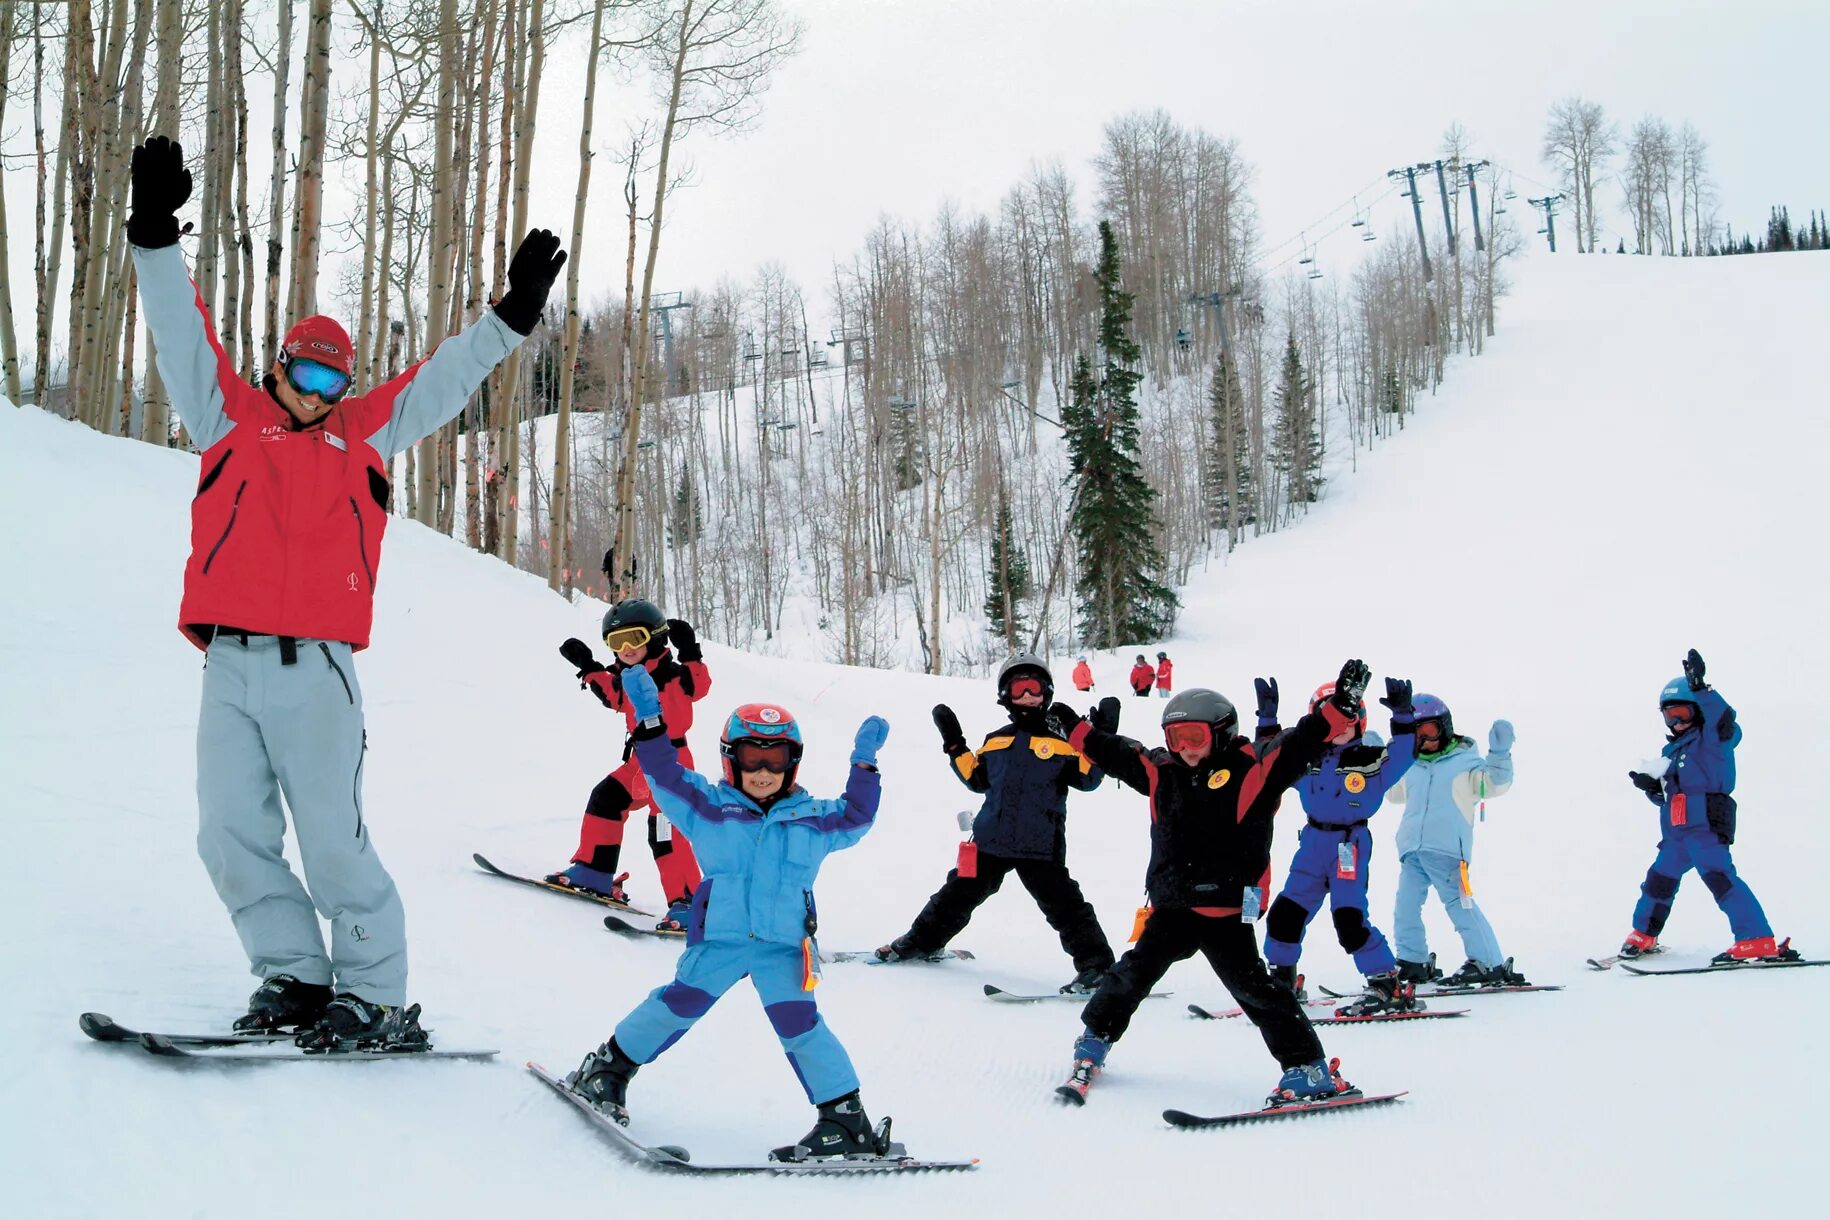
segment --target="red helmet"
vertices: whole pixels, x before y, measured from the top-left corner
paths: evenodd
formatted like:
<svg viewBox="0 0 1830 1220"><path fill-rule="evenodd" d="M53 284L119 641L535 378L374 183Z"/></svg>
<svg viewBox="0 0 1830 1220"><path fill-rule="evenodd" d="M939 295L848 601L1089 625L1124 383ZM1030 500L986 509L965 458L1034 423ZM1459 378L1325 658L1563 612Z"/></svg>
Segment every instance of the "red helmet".
<svg viewBox="0 0 1830 1220"><path fill-rule="evenodd" d="M719 742L725 780L734 787L738 785L737 772L742 769L753 769L749 755L755 753L754 765L784 774L783 793L793 788L802 752L803 741L798 723L786 709L770 704L745 704L733 711L727 719Z"/></svg>
<svg viewBox="0 0 1830 1220"><path fill-rule="evenodd" d="M1310 699L1309 710L1312 714L1317 711L1323 702L1331 700L1336 690L1336 682L1328 682L1317 688ZM1355 737L1364 736L1368 726L1366 707L1363 699L1356 700L1356 714Z"/></svg>
<svg viewBox="0 0 1830 1220"><path fill-rule="evenodd" d="M305 358L338 370L347 376L352 374L352 360L353 346L347 332L339 323L325 315L313 315L299 321L288 331L282 346L288 356Z"/></svg>

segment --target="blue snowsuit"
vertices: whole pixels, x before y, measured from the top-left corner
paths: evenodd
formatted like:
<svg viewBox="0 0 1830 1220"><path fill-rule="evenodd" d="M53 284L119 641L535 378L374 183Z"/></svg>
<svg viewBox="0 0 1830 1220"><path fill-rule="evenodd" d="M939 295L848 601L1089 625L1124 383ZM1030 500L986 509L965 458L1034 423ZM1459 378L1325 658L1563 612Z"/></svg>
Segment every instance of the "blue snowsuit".
<svg viewBox="0 0 1830 1220"><path fill-rule="evenodd" d="M1513 766L1510 749L1491 749L1484 760L1472 739L1461 735L1436 754L1419 754L1404 779L1387 791L1388 798L1407 806L1396 835L1401 868L1393 921L1397 958L1422 964L1429 956L1421 910L1431 888L1436 890L1462 940L1466 956L1489 970L1505 961L1493 929L1475 901L1468 875L1476 817L1483 814L1485 798L1505 793L1513 781ZM1511 727L1506 724L1506 740L1510 743Z"/></svg>
<svg viewBox="0 0 1830 1220"><path fill-rule="evenodd" d="M1372 842L1367 820L1381 807L1386 791L1413 765L1415 738L1408 721L1393 723L1394 740L1388 749L1375 732L1342 746L1331 746L1316 768L1305 774L1295 785L1307 818L1285 886L1271 907L1267 921L1265 957L1274 966L1295 966L1306 927L1328 896L1339 942L1353 957L1357 969L1367 976L1396 970L1396 962L1384 935L1366 919L1368 876Z"/></svg>
<svg viewBox="0 0 1830 1220"><path fill-rule="evenodd" d="M1736 872L1729 849L1734 840L1736 805L1731 795L1736 781L1734 751L1743 737L1732 707L1713 689L1692 692L1699 712L1695 726L1662 747L1668 763L1663 779L1664 797L1647 795L1660 809L1661 836L1655 861L1647 873L1633 917L1633 928L1655 938L1664 926L1683 875L1694 867L1729 921L1737 941L1770 937L1772 932L1759 901Z"/></svg>
<svg viewBox="0 0 1830 1220"><path fill-rule="evenodd" d="M825 855L856 843L872 827L880 798L880 777L874 769L853 765L843 798L818 800L797 786L764 809L731 783L714 783L682 765L663 728L638 730L635 751L660 809L693 843L705 876L692 897L686 945L672 982L655 990L615 1028L615 1042L634 1061L647 1064L682 1037L730 987L748 975L808 1099L816 1105L839 1098L860 1087L843 1046L821 1018L811 992L803 989L803 942L815 928L814 879Z"/></svg>

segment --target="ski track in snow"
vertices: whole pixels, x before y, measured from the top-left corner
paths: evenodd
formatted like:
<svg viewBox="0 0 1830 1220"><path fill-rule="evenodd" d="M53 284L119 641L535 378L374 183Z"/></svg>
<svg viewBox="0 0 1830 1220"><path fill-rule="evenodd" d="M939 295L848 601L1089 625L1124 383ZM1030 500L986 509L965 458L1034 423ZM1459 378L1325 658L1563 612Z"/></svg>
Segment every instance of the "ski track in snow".
<svg viewBox="0 0 1830 1220"><path fill-rule="evenodd" d="M1533 258L1520 264L1501 333L1295 530L1255 541L1195 580L1175 640L1178 680L1248 697L1253 675L1275 672L1293 705L1352 655L1444 696L1477 742L1498 715L1516 723L1518 780L1480 828L1473 883L1506 948L1529 978L1568 990L1484 1000L1462 1021L1323 1029L1324 1045L1367 1092L1411 1090L1395 1107L1220 1131L1170 1132L1161 1110L1219 1113L1257 1105L1277 1073L1249 1023L1194 1021L1184 1005L1231 1006L1199 959L1173 968L1117 1048L1084 1110L1058 1106L1079 1006L995 1004L981 985L1059 987L1072 967L1014 878L959 939L979 960L924 968L831 967L817 997L859 1068L866 1105L921 1157L981 1156L977 1174L846 1181L686 1179L637 1170L521 1069L528 1058L565 1072L672 969L675 948L608 935L598 909L483 876L469 853L530 873L566 860L586 793L618 757L622 723L579 692L555 645L591 634L602 605L568 606L531 578L398 519L386 546L373 647L358 660L369 712L367 820L408 906L414 998L441 1040L502 1047L498 1062L237 1066L170 1063L82 1038L76 1014L95 1009L141 1029L202 1027L237 1012L254 983L194 850L193 739L201 657L173 629L197 458L105 438L30 410L1 410L0 791L9 839L0 886L0 1184L9 1217L308 1215L334 1208L403 1215L519 1215L563 1205L671 1215L708 1205L773 1217L834 1205L890 1217L1073 1206L1196 1215L1224 1200L1346 1204L1362 1216L1415 1216L1426 1190L1462 1192L1482 1216L1810 1214L1819 1204L1809 1175L1765 1170L1814 1163L1823 1130L1811 1089L1775 1090L1775 1065L1810 1061L1830 994L1830 970L1646 981L1583 966L1619 943L1657 836L1655 815L1623 775L1661 744L1654 696L1693 644L1744 724L1737 861L1780 932L1813 956L1830 952L1821 870L1830 839L1814 795L1830 710L1816 688L1830 661L1820 621L1830 587L1815 531L1830 427L1814 351L1830 323L1830 254L1715 260ZM709 645L714 687L691 737L708 760L723 708L764 697L800 711L809 737L803 781L819 795L838 791L854 725L873 711L891 719L880 825L821 874L822 941L862 949L899 933L951 866L965 794L946 774L926 710L945 698L974 734L995 723L989 683L750 657ZM748 983L740 983L684 1041L636 1077L631 1097L639 1139L686 1145L699 1160L752 1159L813 1120ZM1112 786L1071 800L1070 862L1116 943L1139 900L1148 836L1143 799ZM1692 875L1666 932L1670 965L1697 963L1728 943L1727 925ZM1374 820L1373 916L1389 936L1397 810ZM1325 915L1312 926L1302 969L1336 987L1357 981ZM654 903L656 877L638 833L627 853L634 899ZM1462 958L1440 909L1429 911L1432 946L1450 969ZM1161 705L1125 698L1126 732L1147 737ZM1293 801L1278 825L1280 874L1301 823Z"/></svg>

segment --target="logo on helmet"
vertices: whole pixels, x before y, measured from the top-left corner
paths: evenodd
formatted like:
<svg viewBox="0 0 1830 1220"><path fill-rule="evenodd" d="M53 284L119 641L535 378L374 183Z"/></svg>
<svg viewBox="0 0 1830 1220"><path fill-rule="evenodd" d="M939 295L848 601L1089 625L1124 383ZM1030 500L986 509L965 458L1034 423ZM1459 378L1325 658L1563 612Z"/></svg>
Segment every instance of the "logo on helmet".
<svg viewBox="0 0 1830 1220"><path fill-rule="evenodd" d="M779 722L781 718L781 713L777 708L771 707L764 707L758 711L758 718L766 723L774 724Z"/></svg>

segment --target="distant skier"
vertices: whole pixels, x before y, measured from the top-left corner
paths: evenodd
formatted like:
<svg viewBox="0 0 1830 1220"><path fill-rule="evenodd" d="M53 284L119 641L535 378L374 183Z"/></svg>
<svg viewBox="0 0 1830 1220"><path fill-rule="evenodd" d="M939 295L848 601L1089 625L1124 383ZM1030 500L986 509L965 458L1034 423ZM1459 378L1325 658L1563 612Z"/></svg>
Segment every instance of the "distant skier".
<svg viewBox="0 0 1830 1220"><path fill-rule="evenodd" d="M1054 691L1051 674L1039 657L1021 653L1003 664L997 680L997 702L1009 712L1009 722L989 734L976 752L968 748L957 715L944 703L932 711L955 776L985 799L974 822L970 847L905 933L876 951L886 962L937 955L967 924L976 908L996 892L1012 871L1033 897L1074 963L1077 976L1060 989L1064 993L1091 994L1115 958L1093 909L1066 867L1065 819L1067 790L1091 791L1099 786L1103 774L1064 738L1065 729L1050 720L1048 710ZM1098 712L1095 719L1108 731L1118 728L1115 710L1108 724Z"/></svg>
<svg viewBox="0 0 1830 1220"><path fill-rule="evenodd" d="M871 715L858 728L845 793L840 799L817 800L794 783L804 747L800 727L788 711L771 704L743 704L728 717L720 741L724 780L715 784L683 766L663 720L663 699L648 671L638 665L623 672L623 691L637 719L634 750L662 812L693 836L708 872L694 895L687 938L673 981L654 990L567 1079L567 1085L620 1124L628 1125L627 1088L634 1073L684 1036L729 988L748 976L810 1102L820 1111L815 1127L797 1143L772 1152L776 1160L879 1156L885 1151L862 1106L858 1080L847 1053L818 1012L812 993L819 980L813 883L825 855L857 843L874 823L881 793L876 757L889 731L885 720Z"/></svg>
<svg viewBox="0 0 1830 1220"><path fill-rule="evenodd" d="M1516 735L1510 722L1498 719L1491 726L1485 760L1471 738L1456 735L1449 707L1434 694L1415 695L1412 709L1416 758L1406 776L1387 791L1387 800L1407 806L1396 835L1401 867L1393 924L1400 978L1407 983L1440 982L1442 986L1525 985L1525 979L1502 954L1494 931L1474 899L1469 873L1476 819L1485 817L1485 800L1508 792L1514 776L1511 748ZM1462 942L1468 959L1454 974L1442 977L1428 951L1421 911L1431 886L1435 887Z"/></svg>
<svg viewBox="0 0 1830 1220"><path fill-rule="evenodd" d="M608 708L625 714L629 734L633 734L637 718L623 690L623 675L634 666L647 669L660 691L667 734L687 767L694 765L686 737L693 721L692 704L708 694L712 682L692 626L684 620L664 618L659 608L646 599L625 599L612 608L603 618L602 633L615 661L609 669L596 660L589 646L576 638L566 639L559 651L576 668L578 679ZM621 763L594 787L586 803L578 848L569 867L546 878L552 884L564 885L621 903L629 902L617 869L627 819L632 809L648 808L648 839L669 908L655 930L683 934L694 889L701 877L691 844L655 807L629 737L625 739Z"/></svg>
<svg viewBox="0 0 1830 1220"><path fill-rule="evenodd" d="M1155 672L1155 686L1159 697L1166 699L1170 697L1172 685L1173 664L1165 651L1157 652L1157 664Z"/></svg>
<svg viewBox="0 0 1830 1220"><path fill-rule="evenodd" d="M1084 693L1092 691L1095 685L1087 654L1081 654L1077 659L1072 672L1072 680L1077 691Z"/></svg>
<svg viewBox="0 0 1830 1220"><path fill-rule="evenodd" d="M1662 753L1668 764L1661 776L1630 771L1629 778L1660 810L1661 836L1655 861L1647 873L1633 917L1633 928L1619 954L1632 959L1654 950L1684 874L1694 867L1729 921L1736 943L1712 960L1712 965L1730 965L1750 961L1796 960L1801 956L1786 943L1778 945L1758 899L1736 872L1730 850L1736 833L1735 750L1743 736L1734 710L1705 680L1705 664L1697 650L1691 649L1683 662L1683 675L1664 685L1658 702L1669 736Z"/></svg>
<svg viewBox="0 0 1830 1220"><path fill-rule="evenodd" d="M144 317L156 341L157 364L190 439L202 455L178 625L206 655L197 741L198 850L260 983L237 1030L299 1028L299 1042L322 1048L425 1041L405 1000L408 964L404 912L395 884L381 863L364 820L361 785L367 742L354 654L368 647L382 539L389 520L389 460L455 417L487 374L533 330L566 254L551 233L533 229L515 250L503 298L418 364L364 394L354 395L352 341L335 320L315 314L293 325L259 386L249 385L225 355L180 251L177 213L193 186L178 142L154 135L131 155L131 214L126 224ZM285 860L283 798L290 813L305 884ZM332 925L328 953L317 912Z"/></svg>
<svg viewBox="0 0 1830 1220"><path fill-rule="evenodd" d="M1143 653L1139 653L1129 674L1129 681L1135 697L1148 698L1155 679L1155 672Z"/></svg>
<svg viewBox="0 0 1830 1220"><path fill-rule="evenodd" d="M1338 941L1367 980L1362 998L1338 1010L1336 1015L1355 1016L1414 1008L1413 985L1400 982L1395 958L1382 933L1366 917L1372 840L1367 822L1382 805L1387 787L1397 782L1410 767L1415 753L1410 682L1387 677L1384 704L1391 712L1392 745L1387 749L1378 734L1367 731L1365 703L1356 703L1354 724L1331 737L1325 755L1294 785L1307 818L1284 888L1269 910L1264 951L1272 975L1306 1000L1296 969L1306 928L1328 898ZM1259 734L1276 733L1278 694L1275 679L1257 679ZM1317 688L1308 705L1312 713L1335 696L1335 683Z"/></svg>
<svg viewBox="0 0 1830 1220"><path fill-rule="evenodd" d="M1327 1058L1293 991L1270 978L1252 932L1269 878L1273 819L1284 792L1327 753L1329 739L1352 728L1370 672L1361 660L1342 666L1334 695L1277 737L1253 743L1238 735L1234 704L1213 690L1194 688L1179 693L1167 704L1161 721L1167 748L1151 748L1083 721L1063 704L1053 709L1057 719L1073 725L1068 741L1116 779L1150 798L1152 850L1146 881L1151 904L1140 938L1112 969L1081 1014L1085 1029L1075 1044L1073 1074L1066 1088L1082 1095L1103 1066L1110 1046L1124 1034L1138 1006L1171 965L1200 950L1284 1070L1270 1100L1318 1100L1350 1089Z"/></svg>

